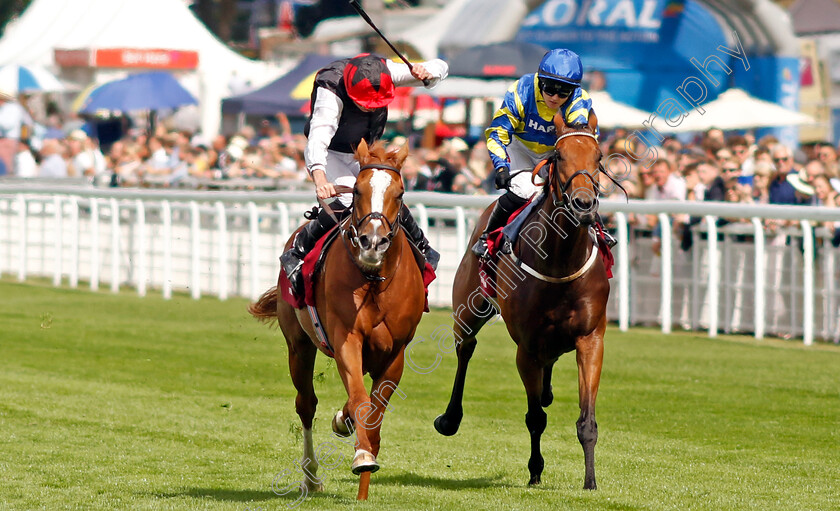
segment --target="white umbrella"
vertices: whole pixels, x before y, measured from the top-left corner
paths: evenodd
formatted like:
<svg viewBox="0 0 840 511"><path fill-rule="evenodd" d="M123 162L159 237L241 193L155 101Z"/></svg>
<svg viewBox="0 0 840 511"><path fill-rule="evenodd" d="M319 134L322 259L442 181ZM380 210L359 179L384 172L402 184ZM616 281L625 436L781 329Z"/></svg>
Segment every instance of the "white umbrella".
<svg viewBox="0 0 840 511"><path fill-rule="evenodd" d="M651 114L623 103L616 101L605 91L596 91L590 93L592 101L592 106L596 113L599 126L603 128L639 128L643 127L642 122L648 119Z"/></svg>
<svg viewBox="0 0 840 511"><path fill-rule="evenodd" d="M668 132L703 131L712 128L718 128L724 130L732 130L812 124L816 122L813 117L781 106L775 103L756 98L741 89L730 89L723 93L715 100L699 106L706 112L702 115L695 109L690 109L688 116L682 119L681 123L675 128L667 126L661 118L657 118L654 124L655 128L661 131Z"/></svg>
<svg viewBox="0 0 840 511"><path fill-rule="evenodd" d="M19 95L20 93L43 92L56 92L65 90L64 85L51 73L43 68L35 66L23 66L11 64L0 67L0 89L12 95Z"/></svg>

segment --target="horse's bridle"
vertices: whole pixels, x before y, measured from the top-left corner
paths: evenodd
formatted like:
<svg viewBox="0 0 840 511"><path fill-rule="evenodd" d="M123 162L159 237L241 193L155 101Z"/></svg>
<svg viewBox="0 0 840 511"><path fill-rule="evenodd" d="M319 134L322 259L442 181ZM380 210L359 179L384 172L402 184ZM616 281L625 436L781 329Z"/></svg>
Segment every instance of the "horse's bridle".
<svg viewBox="0 0 840 511"><path fill-rule="evenodd" d="M399 227L399 217L404 201L402 195L399 199L399 206L397 211L397 215L393 222L380 212L371 212L359 219L357 219L356 213L357 209L353 206L347 227L342 229L342 235L347 235L349 240L354 247L359 247L359 230L367 223L374 220L379 220L385 223L390 232L385 236L390 244ZM378 169L390 171L396 173L398 179L402 179L398 168L380 164L371 164L360 167L360 172L369 169ZM354 185L353 192L355 197L356 188Z"/></svg>
<svg viewBox="0 0 840 511"><path fill-rule="evenodd" d="M567 207L572 207L571 201L573 197L569 193L573 179L579 175L584 175L589 179L593 186L594 197L592 197L594 207L602 193L600 182L585 169L576 170L564 183L558 183L560 188L557 192L553 192L554 186L551 174L555 168L559 167L560 154L557 149L560 141L566 138L577 136L583 136L591 138L598 142L598 137L595 135L586 131L574 131L562 135L558 137L554 144L555 152L549 171L548 181L550 190L552 194L560 194L555 197L560 200L563 205ZM626 193L622 185L606 171L602 163L599 162L598 167L599 173L604 174Z"/></svg>

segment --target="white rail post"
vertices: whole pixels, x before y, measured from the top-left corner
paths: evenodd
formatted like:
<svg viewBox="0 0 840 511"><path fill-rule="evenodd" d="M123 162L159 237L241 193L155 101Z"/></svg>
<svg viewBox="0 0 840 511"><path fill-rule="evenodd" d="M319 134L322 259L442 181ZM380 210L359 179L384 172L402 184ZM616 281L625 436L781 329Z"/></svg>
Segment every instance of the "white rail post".
<svg viewBox="0 0 840 511"><path fill-rule="evenodd" d="M665 213L659 213L658 218L660 222L661 232L661 258L661 301L660 312L662 323L662 332L667 334L672 332L672 299L673 277L672 238L670 218Z"/></svg>
<svg viewBox="0 0 840 511"><path fill-rule="evenodd" d="M137 216L138 249L137 260L137 287L138 295L142 297L146 296L146 284L147 276L149 271L148 266L148 253L146 230L145 205L141 199L136 199L135 204Z"/></svg>
<svg viewBox="0 0 840 511"><path fill-rule="evenodd" d="M418 223L420 227L428 238L429 225L428 210L424 204L416 204L415 206L418 212Z"/></svg>
<svg viewBox="0 0 840 511"><path fill-rule="evenodd" d="M708 307L709 313L709 337L717 337L718 331L718 317L720 270L719 265L717 227L716 224L716 217L712 215L706 215L705 218L708 230L708 289L709 303Z"/></svg>
<svg viewBox="0 0 840 511"><path fill-rule="evenodd" d="M120 278L120 208L116 198L110 198L111 220L111 277L110 290L114 293L119 292Z"/></svg>
<svg viewBox="0 0 840 511"><path fill-rule="evenodd" d="M754 227L755 273L754 298L754 335L756 339L763 339L765 331L766 314L765 312L766 290L766 284L765 265L766 259L764 227L761 218L754 217L750 220Z"/></svg>
<svg viewBox="0 0 840 511"><path fill-rule="evenodd" d="M90 200L91 230L91 262L90 289L97 292L99 288L100 270L100 233L99 202L98 198L92 197Z"/></svg>
<svg viewBox="0 0 840 511"><path fill-rule="evenodd" d="M228 249L227 220L225 206L221 201L217 201L215 205L217 218L218 240L217 251L219 268L218 269L218 296L220 300L226 300L228 296Z"/></svg>
<svg viewBox="0 0 840 511"><path fill-rule="evenodd" d="M79 271L79 241L80 237L79 214L79 206L77 197L69 197L71 209L70 213L71 223L70 227L71 233L70 239L71 245L69 283L72 288L78 287Z"/></svg>
<svg viewBox="0 0 840 511"><path fill-rule="evenodd" d="M190 284L191 290L191 297L194 299L199 299L201 295L200 288L200 260L199 256L200 246L200 213L198 203L194 201L190 201L191 221L191 280Z"/></svg>
<svg viewBox="0 0 840 511"><path fill-rule="evenodd" d="M169 300L172 296L172 214L171 205L168 200L164 200L161 204L162 217L163 255L163 279L162 292L163 298Z"/></svg>
<svg viewBox="0 0 840 511"><path fill-rule="evenodd" d="M258 210L254 202L250 201L247 205L249 216L250 248L250 296L253 301L259 298L259 268L260 264L259 249L259 217Z"/></svg>
<svg viewBox="0 0 840 511"><path fill-rule="evenodd" d="M63 257L62 250L63 246L62 239L62 234L63 201L61 196L56 195L53 197L54 215L54 247L55 253L54 264L53 285L58 287L61 283L62 275L62 261Z"/></svg>
<svg viewBox="0 0 840 511"><path fill-rule="evenodd" d="M28 204L23 194L18 194L16 199L18 203L19 244L18 247L19 251L18 272L18 280L23 282L26 278L27 270L27 243L28 239L27 235L28 231L27 227L28 219Z"/></svg>
<svg viewBox="0 0 840 511"><path fill-rule="evenodd" d="M466 217L464 208L460 206L455 206L456 218L456 223L457 253L462 254L466 251L467 239Z"/></svg>
<svg viewBox="0 0 840 511"><path fill-rule="evenodd" d="M803 277L803 340L805 345L809 346L813 344L814 332L814 248L813 228L809 220L801 220L800 223L803 233L804 264Z"/></svg>
<svg viewBox="0 0 840 511"><path fill-rule="evenodd" d="M618 297L619 327L620 331L626 331L629 329L630 317L630 290L629 267L629 244L627 215L622 212L617 212L615 216L617 223L618 247L618 270L619 292Z"/></svg>
<svg viewBox="0 0 840 511"><path fill-rule="evenodd" d="M289 226L289 209L287 204L282 202L278 202L277 206L279 214L279 223L281 243L281 251L285 244L289 238L291 234Z"/></svg>

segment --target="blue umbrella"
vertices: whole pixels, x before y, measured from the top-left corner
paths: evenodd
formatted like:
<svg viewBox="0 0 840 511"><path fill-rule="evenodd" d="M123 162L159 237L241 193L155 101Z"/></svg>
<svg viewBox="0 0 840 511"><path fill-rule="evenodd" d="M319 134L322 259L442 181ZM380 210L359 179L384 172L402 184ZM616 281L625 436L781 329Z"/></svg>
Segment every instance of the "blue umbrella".
<svg viewBox="0 0 840 511"><path fill-rule="evenodd" d="M21 93L40 92L54 92L64 90L62 83L50 72L42 68L31 66L10 65L0 66L0 90L12 95L17 95Z"/></svg>
<svg viewBox="0 0 840 511"><path fill-rule="evenodd" d="M197 100L185 89L178 82L169 72L149 72L136 74L123 79L104 84L91 92L80 109L80 113L92 113L102 110L127 112L142 110L155 111L165 109L171 109L190 104L197 104Z"/></svg>

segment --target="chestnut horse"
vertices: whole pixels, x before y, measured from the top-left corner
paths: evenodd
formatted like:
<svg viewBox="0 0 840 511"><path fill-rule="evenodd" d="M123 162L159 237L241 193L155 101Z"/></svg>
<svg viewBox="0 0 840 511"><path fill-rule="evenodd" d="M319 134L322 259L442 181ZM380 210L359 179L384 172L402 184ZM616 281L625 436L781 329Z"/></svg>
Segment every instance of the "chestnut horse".
<svg viewBox="0 0 840 511"><path fill-rule="evenodd" d="M531 437L531 452L528 464L531 485L539 484L544 463L540 450L540 438L546 427L546 414L543 409L552 402L551 377L553 365L562 354L576 350L578 372L580 416L576 424L585 459L585 489L595 489L594 449L597 439L595 404L601 371L609 285L605 268L589 230L597 217L597 174L602 156L596 136L597 117L592 111L588 126L578 129L568 128L559 115L554 120L558 135L548 177L542 190L547 196L539 208L526 219L511 254L501 254L496 269L497 304L491 304L484 294L479 293L479 260L469 249L463 257L455 277L453 300L458 363L452 394L446 411L435 420L436 431L447 436L457 433L463 414L462 401L467 366L476 346L476 332L499 311L511 337L517 345L516 364L527 395L526 425ZM468 245L472 246L484 228L490 213L489 207L481 217Z"/></svg>
<svg viewBox="0 0 840 511"><path fill-rule="evenodd" d="M403 201L404 188L399 170L408 153L407 147L386 153L382 142L369 147L363 140L355 152L361 168L354 187L352 214L339 224L340 236L327 250L323 270L315 285L315 304L325 333L333 348L336 364L349 399L332 420L334 433L346 437L356 432L356 449L351 467L354 474L361 474L358 499L367 499L370 474L379 468L376 459L380 446L380 427L387 404L400 381L404 367L404 349L413 337L424 310L425 295L422 276L410 244L398 221ZM277 320L288 345L289 363L292 381L297 391L296 408L303 427L304 451L302 466L307 475L303 492L323 490L317 476L318 462L312 441L312 427L317 401L313 385L314 362L318 350L331 355L318 341L313 321L306 309L296 309L278 297L277 287L273 287L248 309L258 319L269 321ZM364 387L364 376L368 372L373 381L370 395ZM285 244L288 251L293 238Z"/></svg>

